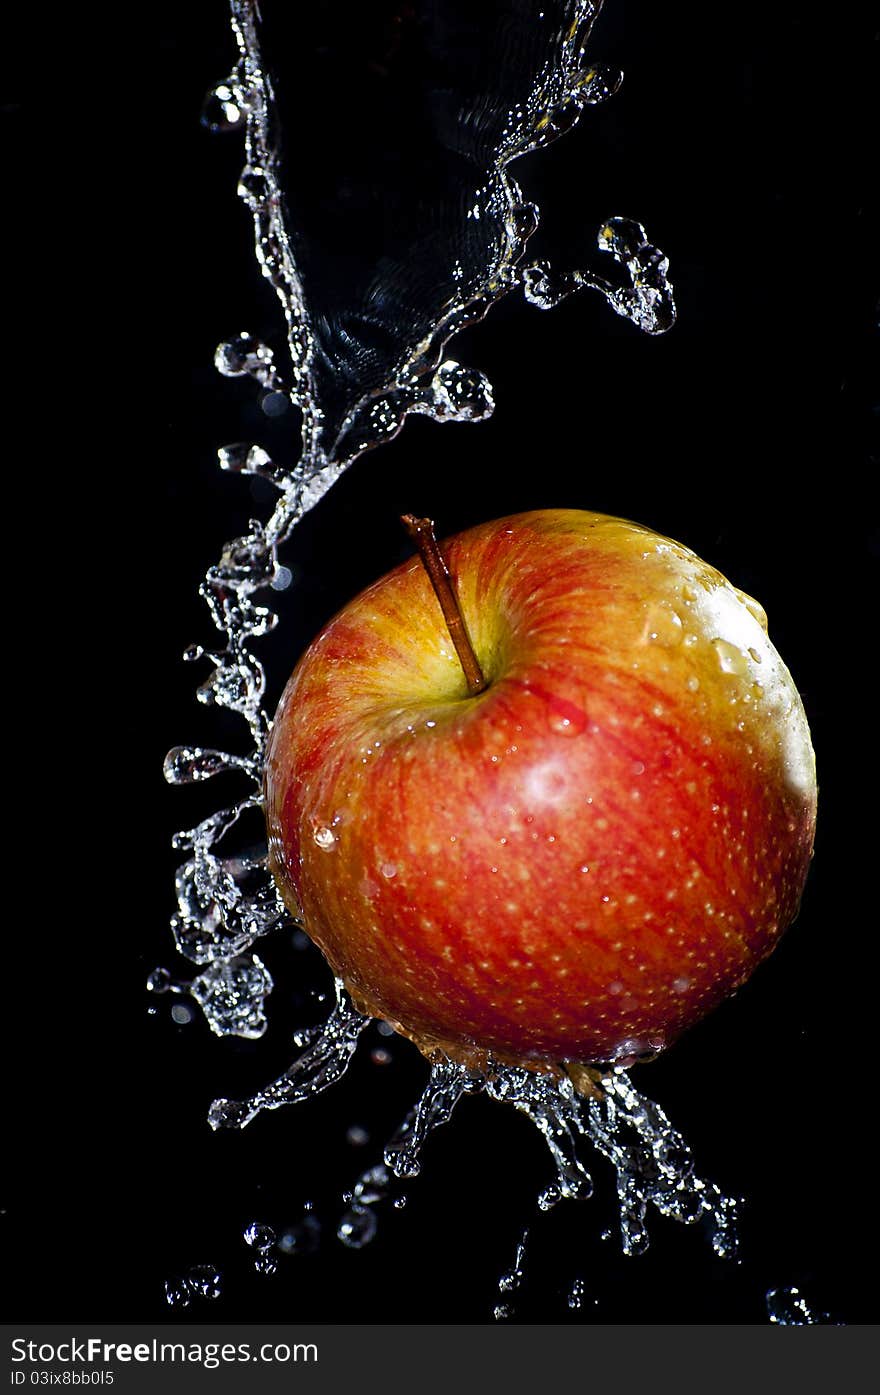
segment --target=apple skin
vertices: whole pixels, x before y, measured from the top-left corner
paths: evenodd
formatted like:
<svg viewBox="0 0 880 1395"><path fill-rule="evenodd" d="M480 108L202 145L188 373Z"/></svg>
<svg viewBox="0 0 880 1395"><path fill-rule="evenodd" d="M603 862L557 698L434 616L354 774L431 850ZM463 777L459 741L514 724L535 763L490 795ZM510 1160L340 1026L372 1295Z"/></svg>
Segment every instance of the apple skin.
<svg viewBox="0 0 880 1395"><path fill-rule="evenodd" d="M791 676L768 638L763 610L687 548L629 521L576 510L543 510L485 523L441 546L488 688L471 697L421 560L414 558L368 588L329 623L294 669L274 720L266 761L265 794L270 863L283 897L365 1013L388 1019L427 1054L484 1066L489 1057L542 1070L569 1063L628 1063L658 1053L745 981L796 916L812 853L816 812L815 762L805 712Z"/></svg>

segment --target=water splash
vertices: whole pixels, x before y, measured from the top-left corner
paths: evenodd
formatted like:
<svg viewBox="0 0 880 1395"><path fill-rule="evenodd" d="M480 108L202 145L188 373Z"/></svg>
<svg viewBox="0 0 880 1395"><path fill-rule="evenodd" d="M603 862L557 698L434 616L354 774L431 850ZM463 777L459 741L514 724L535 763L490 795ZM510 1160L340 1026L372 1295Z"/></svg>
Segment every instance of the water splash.
<svg viewBox="0 0 880 1395"><path fill-rule="evenodd" d="M444 351L450 337L520 285L533 303L549 307L574 290L589 286L601 292L613 309L650 333L667 328L675 316L666 260L650 243L641 225L625 218L610 218L598 231L597 246L624 274L625 285L586 271L555 274L546 263L522 266L523 253L540 217L537 207L525 199L509 168L515 160L570 129L584 110L616 92L622 75L587 59L585 47L600 6L592 0L560 0L541 9L542 35L515 99L489 121L480 163L482 174L465 218L492 232L475 240L467 265L456 254L440 304L416 302L407 323L419 332L395 341L384 380L363 392L356 379L342 408L335 400L324 368L334 349L319 339L286 215L277 147L277 97L261 49L259 7L251 0L231 0L231 24L239 56L232 73L210 95L204 119L210 129L242 130L246 149L238 193L253 215L256 258L278 297L286 328L287 363L279 368L274 351L245 330L218 345L214 363L225 377L250 377L266 391L286 394L301 410L300 460L289 466L277 464L260 444L239 441L219 448L221 468L269 480L282 494L268 522L251 520L247 532L225 545L219 563L209 568L200 590L220 640L215 646L189 645L185 661L212 665L197 689L198 700L237 713L247 725L250 749L236 753L193 745L177 746L166 756L165 777L174 786L230 776L250 782L252 792L175 837L175 846L193 853L177 874L178 914L171 923L178 952L203 969L193 994L217 1034L258 1036L266 1024L262 1002L272 985L267 972L255 957L243 962L253 943L288 919L263 857L221 856L216 851L248 811L261 809L262 768L270 721L263 707L265 672L251 646L277 624L276 612L255 600L256 593L282 589L290 574L278 562L278 547L350 463L365 450L396 434L408 414L424 414L439 422L484 420L493 410L492 387L481 372L460 365ZM261 998L252 1013L243 1008L248 983Z"/></svg>
<svg viewBox="0 0 880 1395"><path fill-rule="evenodd" d="M370 1021L354 1009L341 982L336 980L336 1007L322 1030L298 1059L279 1078L244 1101L219 1098L213 1101L207 1118L213 1129L246 1127L261 1111L276 1109L287 1104L300 1103L322 1092L338 1080L348 1068L360 1035Z"/></svg>
<svg viewBox="0 0 880 1395"><path fill-rule="evenodd" d="M600 1078L601 1097L582 1098L571 1081L508 1068L486 1083L489 1096L509 1103L529 1117L543 1134L556 1169L556 1178L539 1199L539 1208L546 1211L563 1199L584 1200L592 1194L593 1183L578 1152L585 1139L615 1168L623 1252L628 1255L641 1254L648 1246L647 1213L651 1204L661 1215L689 1225L703 1219L709 1222L713 1247L718 1255L732 1258L736 1251L735 1204L716 1187L695 1174L688 1146L659 1107L636 1090L625 1071L617 1068Z"/></svg>
<svg viewBox="0 0 880 1395"><path fill-rule="evenodd" d="M390 1206L397 1206L404 1198L393 1173L386 1164L378 1164L366 1170L358 1179L352 1191L344 1199L346 1206L337 1228L337 1238L349 1249L361 1249L373 1240L377 1232L379 1214Z"/></svg>
<svg viewBox="0 0 880 1395"><path fill-rule="evenodd" d="M192 855L178 870L173 934L178 953L199 969L190 983L157 968L150 977L150 992L186 994L198 1004L214 1034L256 1038L264 1032L272 978L252 946L290 921L269 871L265 848L242 850L242 825L262 807L262 772L269 722L264 706L265 672L251 646L274 628L278 616L256 596L284 589L291 575L278 561L278 548L357 456L398 434L408 415L425 414L438 423L483 421L494 410L492 387L483 374L448 355L449 340L516 288L544 310L583 288L599 292L613 311L650 335L666 331L676 316L667 260L637 221L615 215L594 236L597 266L558 271L545 261L526 264L524 254L541 216L512 175L511 164L571 129L585 110L614 95L622 74L587 59L586 46L601 0L549 0L534 17L519 86L504 67L508 105L486 101L481 119L449 113L438 125L446 150L465 160L467 173L454 201L463 226L429 250L436 263L428 294L407 265L396 269L393 324L354 311L344 320L313 313L300 240L288 225L278 142L278 100L262 50L261 11L255 0L229 0L238 56L232 73L209 94L202 120L211 131L242 131L245 155L237 193L252 215L257 262L277 296L286 330L284 359L245 330L219 344L214 363L222 376L252 379L274 411L288 404L299 412L301 443L295 463L277 463L258 442L232 442L219 449L220 468L268 480L280 494L271 516L227 543L199 589L218 637L212 645L190 644L183 658L210 667L197 690L198 701L237 713L247 730L248 749L236 753L195 745L175 746L164 763L166 779L175 786L226 778L245 783L247 793L174 837L174 846ZM400 1182L418 1177L426 1141L468 1095L482 1093L526 1115L545 1139L555 1174L538 1207L590 1197L593 1183L581 1154L586 1141L615 1169L624 1252L637 1255L648 1245L647 1209L685 1223L709 1221L717 1254L734 1253L734 1204L694 1172L688 1149L659 1107L638 1094L622 1068L606 1073L589 1097L580 1096L571 1080L493 1064L482 1076L448 1061L437 1061L420 1100L385 1148L384 1162L367 1169L355 1184L336 1233L344 1245L358 1249L374 1238L379 1208L405 1204ZM208 1114L212 1128L243 1128L262 1112L311 1099L345 1074L366 1024L337 980L335 1006L323 1028L299 1033L300 1056L280 1077L244 1100L216 1099ZM260 1273L274 1272L274 1234L265 1246L256 1242L265 1229L252 1225L244 1232ZM187 1281L174 1280L174 1303L189 1301ZM512 1273L521 1276L525 1234Z"/></svg>
<svg viewBox="0 0 880 1395"><path fill-rule="evenodd" d="M515 1292L521 1285L525 1274L527 1250L530 1234L529 1228L527 1226L522 1232L517 1244L512 1268L500 1277L498 1283L499 1293L508 1294Z"/></svg>
<svg viewBox="0 0 880 1395"><path fill-rule="evenodd" d="M526 300L542 309L552 309L570 294L582 289L598 290L617 314L632 321L646 334L664 333L675 321L674 299L668 277L668 258L649 241L642 225L629 219L617 217L609 220L599 231L597 241L599 251L611 255L615 263L626 273L627 283L619 286L597 272L589 270L575 270L556 275L547 262L534 263L523 271L523 287Z"/></svg>

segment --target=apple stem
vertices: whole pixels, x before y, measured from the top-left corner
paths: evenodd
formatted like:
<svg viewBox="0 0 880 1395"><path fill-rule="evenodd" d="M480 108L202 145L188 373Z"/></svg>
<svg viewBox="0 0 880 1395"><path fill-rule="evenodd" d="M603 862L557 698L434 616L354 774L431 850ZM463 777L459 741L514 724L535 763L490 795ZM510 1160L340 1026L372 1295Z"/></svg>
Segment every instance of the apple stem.
<svg viewBox="0 0 880 1395"><path fill-rule="evenodd" d="M463 670L470 695L477 695L488 687L471 642L451 577L438 547L432 519L405 514L400 519L414 542L438 600L451 638Z"/></svg>

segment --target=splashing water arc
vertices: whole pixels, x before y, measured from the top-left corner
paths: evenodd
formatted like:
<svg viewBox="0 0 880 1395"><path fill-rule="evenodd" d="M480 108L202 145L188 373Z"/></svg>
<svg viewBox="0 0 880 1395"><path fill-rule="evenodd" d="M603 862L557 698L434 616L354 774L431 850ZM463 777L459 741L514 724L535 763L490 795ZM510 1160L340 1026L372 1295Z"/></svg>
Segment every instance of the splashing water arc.
<svg viewBox="0 0 880 1395"><path fill-rule="evenodd" d="M277 297L286 328L287 364L282 369L269 347L245 332L219 346L214 364L227 377L251 377L266 394L283 394L301 413L302 445L295 465L278 465L259 443L227 445L219 451L220 468L266 479L279 493L273 513L226 545L200 587L217 635L213 643L192 645L183 658L209 668L196 693L200 702L238 713L250 736L246 755L189 745L174 747L165 760L165 779L178 786L236 773L250 782L249 794L176 835L174 845L188 856L177 873L173 933L177 951L197 969L189 984L156 969L148 986L194 998L214 1035L259 1038L267 1026L265 1004L274 984L254 945L290 920L262 854L235 845L244 816L262 808L262 774L270 724L263 704L266 675L253 647L278 621L264 599L282 575L277 549L358 456L398 434L408 414L422 414L439 423L483 421L493 410L492 387L482 373L459 364L446 350L456 333L516 289L544 310L583 288L597 291L613 311L647 334L663 333L676 317L667 260L637 221L613 215L595 233L595 266L559 271L544 262L527 263L527 244L541 217L513 177L513 162L571 129L583 112L616 92L622 75L587 59L586 46L601 4L596 0L547 0L518 34L519 67L505 66L505 90L481 101L468 93L469 121L449 111L436 117L437 237L429 247L396 246L392 271L393 324L377 323L375 289L359 287L357 313L324 315L314 279L320 259L289 223L278 145L279 103L261 48L273 7L250 0L231 0L232 31L239 55L231 72L211 93L204 120L212 128L242 132L245 158L237 192L253 217L256 258ZM538 1202L544 1211L563 1198L584 1199L593 1187L579 1152L586 1141L615 1169L623 1250L634 1255L647 1246L647 1206L684 1223L708 1219L719 1255L735 1251L733 1202L695 1172L688 1148L660 1108L639 1094L620 1065L603 1074L600 1093L584 1097L570 1080L497 1064L481 1072L445 1059L433 1064L425 1091L385 1148L383 1162L368 1169L355 1185L337 1233L349 1248L366 1244L375 1230L375 1208L395 1197L398 1182L419 1175L422 1145L432 1130L448 1121L462 1098L479 1092L529 1117L547 1144L556 1174ZM335 1009L287 1071L246 1100L217 1099L208 1115L213 1128L242 1128L260 1112L311 1099L344 1075L367 1023L337 981ZM435 292L426 296L412 264L431 257ZM467 199L446 197L450 169L464 183Z"/></svg>

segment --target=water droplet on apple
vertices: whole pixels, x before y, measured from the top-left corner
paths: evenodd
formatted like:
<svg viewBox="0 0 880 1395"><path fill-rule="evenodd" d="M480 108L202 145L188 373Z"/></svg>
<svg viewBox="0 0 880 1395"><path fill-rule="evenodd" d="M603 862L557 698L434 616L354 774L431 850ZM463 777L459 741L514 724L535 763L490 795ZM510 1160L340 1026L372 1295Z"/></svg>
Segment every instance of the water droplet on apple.
<svg viewBox="0 0 880 1395"><path fill-rule="evenodd" d="M315 828L313 835L313 840L318 847L325 851L330 851L336 846L337 840L336 836L332 829L324 824Z"/></svg>
<svg viewBox="0 0 880 1395"><path fill-rule="evenodd" d="M721 638L716 637L710 641L715 652L722 672L739 676L747 676L750 672L750 662L748 654L742 649Z"/></svg>
<svg viewBox="0 0 880 1395"><path fill-rule="evenodd" d="M586 728L587 723L586 714L579 705L563 697L556 696L549 698L549 727L557 734L569 737L581 735Z"/></svg>
<svg viewBox="0 0 880 1395"><path fill-rule="evenodd" d="M768 631L768 618L766 612L761 604L748 594L737 588L733 588L737 599L742 603L755 619L765 633Z"/></svg>
<svg viewBox="0 0 880 1395"><path fill-rule="evenodd" d="M694 692L698 691L700 686L699 679L694 675L690 675L687 680L686 685L689 691Z"/></svg>
<svg viewBox="0 0 880 1395"><path fill-rule="evenodd" d="M684 636L684 630L681 618L673 608L655 605L649 608L643 636L645 642L658 644L667 648L674 648L681 644Z"/></svg>
<svg viewBox="0 0 880 1395"><path fill-rule="evenodd" d="M397 874L399 869L397 863L390 862L383 862L380 866L380 871L382 876L387 879L393 879Z"/></svg>

